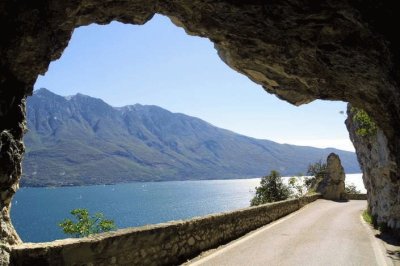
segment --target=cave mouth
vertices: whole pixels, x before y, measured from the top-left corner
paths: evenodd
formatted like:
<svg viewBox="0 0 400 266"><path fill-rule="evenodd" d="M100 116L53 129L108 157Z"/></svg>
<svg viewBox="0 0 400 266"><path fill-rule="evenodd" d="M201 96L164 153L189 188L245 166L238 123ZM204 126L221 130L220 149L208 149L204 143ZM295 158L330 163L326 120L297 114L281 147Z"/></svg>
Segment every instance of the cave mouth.
<svg viewBox="0 0 400 266"><path fill-rule="evenodd" d="M343 122L347 102L316 100L298 107L276 98L273 94L266 93L259 85L225 64L217 54L212 43L208 39L189 35L171 23L169 17L156 15L143 26L129 25L113 22L107 26L95 24L78 28L60 60L52 62L49 69L44 76L40 75L34 84L34 89L46 88L57 94L64 96L80 93L99 98L114 107L138 103L146 105L157 105L173 112L178 112L201 118L217 126L251 137L298 145L308 145L322 148L333 147L351 151L355 151ZM268 126L258 125L257 130L246 131L246 126L238 127L249 120L258 121L283 120L282 122ZM228 117L229 124L223 120L229 112L239 115L244 112L241 123L232 123L235 117ZM324 137L312 143L315 137L303 138L307 134L307 130L301 131L307 127ZM287 131L298 131L301 138L295 139L282 135ZM335 128L326 128L330 125L334 125L339 133L328 135ZM289 123L285 122L298 112L300 114ZM106 43L102 48L94 47L96 43ZM117 36L106 35L114 31L118 32ZM311 116L308 120L301 120L301 116ZM260 97L266 100L256 102ZM287 128L285 124L294 124ZM129 51L139 49L136 53ZM114 41L104 41L108 38ZM324 124L320 129L318 124ZM324 146L323 141L329 142ZM161 44L157 44L160 38ZM267 135L262 133L268 131ZM92 36L95 40L91 41Z"/></svg>
<svg viewBox="0 0 400 266"><path fill-rule="evenodd" d="M197 108L192 105L197 103L200 109L206 109L211 113L233 113L240 105L244 106L244 102L250 102L254 113L242 118L243 121L252 120L268 120L268 126L259 130L262 132L271 132L270 128L274 129L279 128L286 127L288 123L284 122L291 117L293 120L292 127L283 128L280 132L294 132L298 135L310 135L311 130L313 133L312 139L316 142L316 146L326 144L327 139L316 141L318 135L333 131L336 126L340 123L342 128L342 132L337 134L343 134L343 130L347 134L346 130L343 123L343 116L338 112L345 109L345 103L336 104L332 102L328 102L316 101L300 107L296 107L280 100L271 95L267 94L256 84L226 66L215 53L214 49L211 45L211 43L207 43L207 49L212 50L213 58L208 58L209 52L204 55L195 49L188 51L184 50L184 45L180 45L181 49L177 49L179 53L187 53L188 58L184 61L193 62L202 58L208 59L198 65L193 65L183 64L182 69L178 69L165 58L163 60L167 62L170 69L174 70L168 73L168 69L158 69L153 72L166 72L166 75L173 75L173 72L177 72L180 74L173 77L171 82L175 82L180 77L186 77L182 80L187 83L182 85L182 89L173 91L172 94L175 98L180 97L181 101L190 103L188 107L188 111L176 110L185 113ZM53 87L58 88L57 84L62 83L63 87L71 87L78 88L79 84L71 82L73 78L87 86L93 87L101 93L107 90L107 85L111 88L116 80L118 85L120 80L127 77L118 76L118 68L125 67L111 62L111 66L105 68L113 74L117 74L118 77L111 76L108 80L106 76L107 72L102 72L98 68L106 63L99 61L92 62L94 59L81 54L78 60L69 57L65 58L65 54L71 53L68 47L67 47L63 56L59 61L53 62L49 69L48 74L53 75L53 80L59 83L55 83L50 80L51 86L43 80L45 77L39 79L35 88L46 87L50 89ZM83 50L88 54L90 49L96 51L98 59L108 52L98 47L93 48L93 44L88 43L85 39L75 42L73 37L70 43L71 50L79 44L85 44ZM174 85L174 83L169 84L167 78L163 76L159 80L166 81L156 85L162 87L150 98L159 100L168 96L165 93L165 89ZM148 90L154 90L154 84L145 84L146 87L134 92L136 95L126 97L127 91L120 93L123 89L114 88L116 92L112 96L119 94L124 94L123 99L130 98L137 99L137 94L140 98L140 92ZM101 28L107 28L107 26L100 26L92 25L81 31L75 30L78 36L83 35L94 36L96 42L102 42L105 38L101 39L90 30L90 27ZM97 87L101 85L90 85L90 81L80 76L74 71L87 73L88 76L95 76L102 79L96 84L107 84L101 88ZM210 102L210 98L217 99L222 97L228 99L221 102L214 103L214 105L233 107L224 112L223 109L214 109L215 107L205 104ZM71 69L67 77L62 77L56 73L58 69L62 69L63 61L70 65ZM111 38L115 46L113 50L128 50L126 47L122 48L118 45L122 42L127 41L128 37L124 34L125 40L115 39ZM82 88L75 91L59 92L64 95L79 93L93 95L92 91L86 91ZM156 52L161 50L162 47L155 46L148 59L143 53L139 53L148 61L154 58ZM192 80L188 80L189 73L183 74L185 68L197 74L200 78ZM27 151L26 157L30 158L30 144L34 144L31 137L25 138ZM215 79L215 73L222 73L222 79L231 81L226 85L222 84L222 82ZM217 87L222 91L218 94L210 94L213 92L204 88L207 86ZM120 55L120 59L126 64L134 61L133 58L125 57ZM195 84L198 86L194 89L190 88L187 93L184 89L186 84ZM292 143L299 145L307 145L307 139L300 140L296 143ZM271 112L271 105L280 104L275 112ZM256 99L261 97L268 98L266 101L256 103ZM139 29L148 26L155 19L162 19L155 17L144 26L137 27ZM282 118L277 118L278 113L286 112L288 108L291 112L285 113ZM129 87L143 87L136 85L129 84L125 90L134 90ZM236 95L237 97L230 101L229 93ZM238 120L238 113L230 118L230 120ZM155 60L154 65L159 65L162 60ZM208 94L206 98L202 98L205 89ZM283 143L290 143L290 139L279 141ZM214 67L210 63L211 59L213 64L217 62L219 65ZM210 82L203 81L208 74ZM172 51L170 46L163 47L168 51ZM243 107L238 111L245 112L246 106ZM206 63L211 70L203 71L206 67ZM330 121L330 123L326 123L328 117L333 117ZM137 69L128 70L129 74L137 70ZM25 185L24 177L22 177L21 184ZM29 105L28 108L28 125L30 121L29 114ZM95 128L97 124L94 121L91 126ZM141 67L145 63L135 63ZM307 120L301 120L301 118L309 116ZM57 119L53 119L51 123L57 123ZM61 136L63 132L53 132ZM149 63L150 69L156 67ZM137 102L126 102L126 104L134 104ZM148 42L140 46L149 46ZM144 75L139 74L135 76L139 78ZM194 114L194 116L205 117L202 115ZM118 103L111 105L121 107ZM266 136L261 138L267 139L271 137ZM165 104L161 103L156 105L164 106ZM218 119L214 124L219 125ZM36 172L37 168L29 172ZM91 65L87 65L86 62L91 62ZM50 186L60 184L55 184L49 183ZM203 107L198 103L202 101ZM266 114L266 116L259 115L262 113ZM314 118L309 115L314 113ZM188 39L194 39L191 35ZM195 55L194 59L189 55ZM94 93L95 97L100 94ZM80 199L79 195L74 198ZM262 105L268 107L263 109ZM123 31L120 27L117 30ZM169 29L162 29L168 32ZM68 215L66 212L61 215ZM150 70L146 69L148 72L152 73ZM244 87L239 89L234 87ZM297 118L292 117L297 114ZM232 131L237 131L233 127ZM282 135L282 133L277 133L277 135ZM22 204L21 199L18 204ZM194 45L196 49L199 46ZM65 99L71 99L70 96ZM155 102L146 102L152 104ZM54 114L53 118L58 116ZM260 173L258 176L266 173ZM323 124L324 126L316 127ZM31 220L39 220L37 219L28 219ZM165 39L169 39L168 35ZM174 53L171 57L175 57ZM151 42L154 39L150 38ZM109 47L109 44L104 45ZM326 113L322 110L327 110ZM304 133L301 133L303 128ZM162 51L161 56L164 55ZM76 157L77 153L73 155ZM75 158L69 158L72 160ZM225 95L229 96L223 97Z"/></svg>
<svg viewBox="0 0 400 266"><path fill-rule="evenodd" d="M0 226L2 241L10 245L18 244L20 241L10 221L9 210L12 197L18 188L21 171L21 163L24 147L22 140L26 128L25 99L32 92L33 86L39 74L45 73L50 63L60 57L68 43L75 28L93 23L106 24L112 21L138 25L146 23L157 13L165 15L191 35L206 37L213 42L220 58L233 69L245 75L271 93L295 105L300 105L318 99L344 101L364 110L376 121L379 127L375 137L367 140L354 138L358 157L364 174L364 180L368 185L368 198L369 208L378 223L400 231L400 201L398 193L400 187L399 168L400 135L399 131L400 107L398 64L399 60L395 38L396 34L392 27L398 19L391 4L349 2L341 1L325 3L271 2L263 5L256 1L244 4L222 1L215 2L117 1L100 2L88 0L83 2L62 2L43 1L32 3L6 3L1 6L2 24L7 27L2 38L1 52L0 93L0 167L2 222Z"/></svg>

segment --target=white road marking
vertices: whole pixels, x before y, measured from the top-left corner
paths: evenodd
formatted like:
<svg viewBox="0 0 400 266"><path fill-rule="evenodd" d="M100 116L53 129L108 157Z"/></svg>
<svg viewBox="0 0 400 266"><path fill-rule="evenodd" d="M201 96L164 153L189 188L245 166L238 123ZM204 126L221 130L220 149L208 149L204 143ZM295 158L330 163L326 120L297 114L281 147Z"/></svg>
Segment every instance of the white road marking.
<svg viewBox="0 0 400 266"><path fill-rule="evenodd" d="M394 265L391 260L390 260L384 256L385 252L385 249L383 245L378 241L373 233L373 232L368 223L364 221L364 220L361 214L360 217L362 223L365 227L368 234L369 239L373 249L375 257L377 261L378 265L388 266L392 266Z"/></svg>

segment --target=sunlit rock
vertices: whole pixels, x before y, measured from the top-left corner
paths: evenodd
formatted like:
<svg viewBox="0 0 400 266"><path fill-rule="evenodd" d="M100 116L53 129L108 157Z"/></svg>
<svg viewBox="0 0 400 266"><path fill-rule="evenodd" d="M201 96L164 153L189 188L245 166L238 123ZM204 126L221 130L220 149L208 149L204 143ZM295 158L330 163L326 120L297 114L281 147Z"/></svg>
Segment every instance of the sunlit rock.
<svg viewBox="0 0 400 266"><path fill-rule="evenodd" d="M357 134L357 129L361 126L354 119L354 112L350 104L347 111L348 117L346 121L346 125L350 134L350 137L357 151L357 157L363 171L363 178L364 184L368 192L368 204L369 210L374 217L377 224L387 226L392 229L400 230L400 182L399 175L397 171L396 154L391 153L390 148L390 143L382 130L379 127L374 134L363 136Z"/></svg>
<svg viewBox="0 0 400 266"><path fill-rule="evenodd" d="M323 180L318 184L317 188L317 192L322 194L323 198L331 200L341 200L345 192L345 173L340 160L339 156L332 152L327 159L327 166L325 174Z"/></svg>

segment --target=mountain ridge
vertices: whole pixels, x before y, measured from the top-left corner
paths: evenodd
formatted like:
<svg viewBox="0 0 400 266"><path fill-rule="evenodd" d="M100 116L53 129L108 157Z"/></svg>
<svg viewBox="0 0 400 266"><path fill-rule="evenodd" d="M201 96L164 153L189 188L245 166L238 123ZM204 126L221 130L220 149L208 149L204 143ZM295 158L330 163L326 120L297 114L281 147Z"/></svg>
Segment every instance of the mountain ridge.
<svg viewBox="0 0 400 266"><path fill-rule="evenodd" d="M301 171L305 171L308 164L320 159L324 160L330 152L338 153L342 159L344 167L350 172L359 172L359 167L354 153L331 148L321 149L311 147L286 144L279 144L269 140L262 140L238 134L228 130L216 127L206 121L180 113L174 113L155 105L145 105L137 104L120 107L112 107L102 100L81 94L70 96L60 96L46 89L36 90L28 100L27 109L29 130L25 137L27 150L23 163L24 174L21 181L22 186L56 186L106 184L137 181L153 181L244 178L261 176L274 169L286 174L295 174Z"/></svg>

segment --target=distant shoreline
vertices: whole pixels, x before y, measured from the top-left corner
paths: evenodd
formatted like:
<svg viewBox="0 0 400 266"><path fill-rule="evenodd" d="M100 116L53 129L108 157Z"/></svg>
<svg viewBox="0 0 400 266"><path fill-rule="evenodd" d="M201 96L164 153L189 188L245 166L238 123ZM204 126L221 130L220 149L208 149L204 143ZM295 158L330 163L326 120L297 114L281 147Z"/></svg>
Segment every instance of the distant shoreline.
<svg viewBox="0 0 400 266"><path fill-rule="evenodd" d="M253 177L235 178L217 179L219 178L213 179L215 178L205 179L197 179L175 180L151 180L141 181L141 180L125 182L105 183L83 184L69 184L51 185L47 185L27 186L20 186L20 188L57 188L76 187L80 187L101 186L108 186L124 184L137 183L154 183L175 182L184 182L191 181L189 182L198 181L215 181L236 180L261 179L261 175L260 177ZM359 172L355 172L357 173L346 173L346 175L363 174ZM295 175L285 175L284 178L287 177L297 176Z"/></svg>

